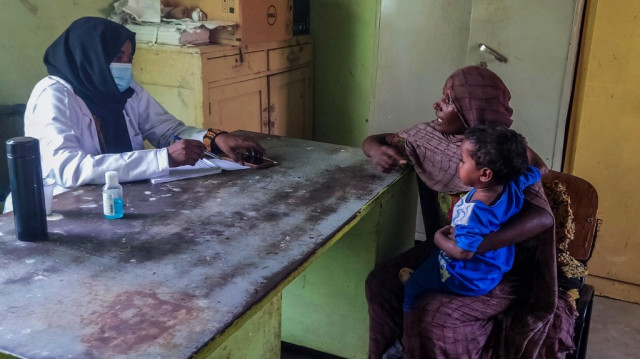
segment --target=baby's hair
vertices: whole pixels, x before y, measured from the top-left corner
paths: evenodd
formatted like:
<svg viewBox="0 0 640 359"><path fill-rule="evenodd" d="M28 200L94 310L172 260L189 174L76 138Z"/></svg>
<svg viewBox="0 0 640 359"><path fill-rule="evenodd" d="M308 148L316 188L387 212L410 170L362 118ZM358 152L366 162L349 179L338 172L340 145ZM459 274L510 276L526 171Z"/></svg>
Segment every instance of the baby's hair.
<svg viewBox="0 0 640 359"><path fill-rule="evenodd" d="M476 163L477 168L487 167L493 171L494 178L497 183L504 184L523 174L528 166L527 147L525 138L520 134L513 130L503 127L477 126L466 129L464 136L466 140L470 142L474 147L471 156Z"/></svg>

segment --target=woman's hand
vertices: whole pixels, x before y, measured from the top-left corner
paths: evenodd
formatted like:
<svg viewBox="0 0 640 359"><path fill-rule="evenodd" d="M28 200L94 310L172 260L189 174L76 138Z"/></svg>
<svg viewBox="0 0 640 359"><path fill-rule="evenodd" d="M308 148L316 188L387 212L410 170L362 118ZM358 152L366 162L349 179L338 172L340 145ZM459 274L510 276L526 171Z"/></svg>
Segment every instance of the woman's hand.
<svg viewBox="0 0 640 359"><path fill-rule="evenodd" d="M181 139L170 145L167 149L168 151L169 167L175 167L187 165L193 165L204 156L203 151L205 150L205 146L201 141L189 139Z"/></svg>
<svg viewBox="0 0 640 359"><path fill-rule="evenodd" d="M383 145L372 151L371 156L372 162L377 166L382 169L383 172L389 173L397 169L401 165L407 162L398 152L395 148L387 145Z"/></svg>
<svg viewBox="0 0 640 359"><path fill-rule="evenodd" d="M261 156L266 152L259 143L254 141L245 139L228 133L220 133L215 138L215 142L216 146L235 162L242 164L242 162L240 150L244 149L248 153L252 154L255 156Z"/></svg>
<svg viewBox="0 0 640 359"><path fill-rule="evenodd" d="M543 177L547 174L549 170L547 166L539 155L528 146L527 147L527 155L529 163L529 164L538 168L541 174L541 177Z"/></svg>
<svg viewBox="0 0 640 359"><path fill-rule="evenodd" d="M398 150L386 143L385 139L388 134L380 134L378 135L372 135L368 137L363 141L362 148L366 156L371 158L373 163L385 173L389 173L397 169L400 165L404 164L408 161L400 154Z"/></svg>

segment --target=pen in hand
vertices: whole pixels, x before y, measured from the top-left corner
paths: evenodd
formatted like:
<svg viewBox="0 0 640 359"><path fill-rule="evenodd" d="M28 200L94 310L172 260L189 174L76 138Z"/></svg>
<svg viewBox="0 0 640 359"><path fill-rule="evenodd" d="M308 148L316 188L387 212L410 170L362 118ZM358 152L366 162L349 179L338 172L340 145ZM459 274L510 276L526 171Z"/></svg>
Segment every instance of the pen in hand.
<svg viewBox="0 0 640 359"><path fill-rule="evenodd" d="M203 152L207 155L211 157L216 159L220 159L219 156L216 155L210 151L209 151L205 149ZM202 158L202 161L208 165L210 167L217 168L215 167L219 167L207 159L206 158ZM179 136L174 134L172 137L175 141L181 140L183 139Z"/></svg>

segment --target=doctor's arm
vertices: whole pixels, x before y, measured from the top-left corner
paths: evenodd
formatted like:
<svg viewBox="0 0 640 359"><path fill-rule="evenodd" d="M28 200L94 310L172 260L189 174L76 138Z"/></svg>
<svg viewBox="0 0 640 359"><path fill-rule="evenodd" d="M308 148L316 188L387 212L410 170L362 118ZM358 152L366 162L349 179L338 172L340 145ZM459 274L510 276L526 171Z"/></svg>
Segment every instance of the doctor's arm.
<svg viewBox="0 0 640 359"><path fill-rule="evenodd" d="M243 151L261 155L265 152L261 145L256 141L250 140L224 132L213 134L201 129L186 125L171 114L161 105L145 90L139 84L134 83L135 94L128 105L131 110L136 113L135 124L140 128L143 138L148 140L155 148L168 147L169 163L181 165L185 157L193 159L196 153L202 158L202 152L205 148L202 142L206 135L211 135L213 142L218 149L236 162L240 160L239 152ZM183 140L173 142L173 135L180 136ZM215 147L211 146L210 150L215 151ZM188 141L194 140L200 143Z"/></svg>
<svg viewBox="0 0 640 359"><path fill-rule="evenodd" d="M143 150L112 154L101 154L99 143L92 117L83 108L84 103L76 96L62 86L53 85L45 88L40 92L32 95L25 113L25 135L37 138L40 142L43 176L53 175L58 185L69 188L91 183L97 184L104 183L104 172L114 170L118 172L120 180L124 182L144 179L167 174L169 169L166 149L156 150Z"/></svg>

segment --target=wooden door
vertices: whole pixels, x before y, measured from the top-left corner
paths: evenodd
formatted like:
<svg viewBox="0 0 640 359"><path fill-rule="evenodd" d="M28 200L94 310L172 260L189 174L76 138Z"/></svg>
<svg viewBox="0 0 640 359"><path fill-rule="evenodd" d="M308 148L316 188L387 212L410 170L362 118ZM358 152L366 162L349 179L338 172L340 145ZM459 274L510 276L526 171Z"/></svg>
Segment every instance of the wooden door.
<svg viewBox="0 0 640 359"><path fill-rule="evenodd" d="M308 139L312 139L311 84L311 72L309 67L299 69L280 73L275 75L269 76L268 82L269 90L269 133L282 136Z"/></svg>
<svg viewBox="0 0 640 359"><path fill-rule="evenodd" d="M238 129L259 132L268 133L267 98L267 81L265 77L224 85L209 88L209 116L204 122L205 128L210 128L222 129L226 131L233 131Z"/></svg>

